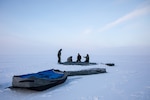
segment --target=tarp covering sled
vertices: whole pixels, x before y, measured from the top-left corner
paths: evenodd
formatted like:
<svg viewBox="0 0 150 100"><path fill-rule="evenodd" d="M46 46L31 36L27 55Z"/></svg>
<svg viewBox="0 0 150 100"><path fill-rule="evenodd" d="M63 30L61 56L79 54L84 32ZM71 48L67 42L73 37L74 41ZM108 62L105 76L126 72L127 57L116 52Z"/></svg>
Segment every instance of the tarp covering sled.
<svg viewBox="0 0 150 100"><path fill-rule="evenodd" d="M84 65L82 66L91 65L97 65L97 63L89 62L62 62L58 64L69 65Z"/></svg>
<svg viewBox="0 0 150 100"><path fill-rule="evenodd" d="M40 91L45 90L54 86L58 85L62 83L64 83L68 76L83 75L88 75L92 74L105 73L106 71L106 69L104 68L90 68L92 69L88 69L76 71L62 71L53 69L39 72L38 73L34 73L22 75L13 76L12 87L10 88L24 88L34 90Z"/></svg>

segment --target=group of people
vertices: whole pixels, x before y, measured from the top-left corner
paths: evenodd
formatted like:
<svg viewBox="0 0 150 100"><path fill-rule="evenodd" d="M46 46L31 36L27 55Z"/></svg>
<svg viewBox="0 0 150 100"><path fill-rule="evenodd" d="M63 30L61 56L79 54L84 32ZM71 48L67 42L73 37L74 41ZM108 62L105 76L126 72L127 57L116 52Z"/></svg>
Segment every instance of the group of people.
<svg viewBox="0 0 150 100"><path fill-rule="evenodd" d="M58 52L58 56L57 54L58 58L58 63L61 63L61 53L62 49L61 48ZM78 53L76 62L81 62L81 58L82 58L80 54ZM88 63L89 61L89 55L88 54L84 57L85 59L85 61L83 61ZM73 60L72 61L72 56L71 56L67 58L67 62L72 62Z"/></svg>

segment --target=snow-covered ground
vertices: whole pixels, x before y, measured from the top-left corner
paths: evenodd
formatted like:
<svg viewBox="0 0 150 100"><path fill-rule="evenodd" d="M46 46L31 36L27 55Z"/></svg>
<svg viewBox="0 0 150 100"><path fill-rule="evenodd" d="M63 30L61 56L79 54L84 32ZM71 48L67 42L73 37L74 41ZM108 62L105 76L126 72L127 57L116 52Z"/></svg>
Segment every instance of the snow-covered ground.
<svg viewBox="0 0 150 100"><path fill-rule="evenodd" d="M92 62L96 62L99 63L98 65L88 66L66 66L57 64L57 58L54 56L37 56L33 55L35 56L0 56L0 100L150 100L150 65L150 56L95 56L91 56L91 58ZM65 83L41 92L32 91L28 90L19 90L21 89L12 90L6 87L11 86L11 84L13 75L25 74L30 73L36 72L53 68L63 70L77 70L91 68L106 68L107 72L108 73L92 75L84 76L76 76L68 77L68 78ZM111 63L111 62L116 64L116 66L112 67L105 66L100 63L107 63L107 62Z"/></svg>

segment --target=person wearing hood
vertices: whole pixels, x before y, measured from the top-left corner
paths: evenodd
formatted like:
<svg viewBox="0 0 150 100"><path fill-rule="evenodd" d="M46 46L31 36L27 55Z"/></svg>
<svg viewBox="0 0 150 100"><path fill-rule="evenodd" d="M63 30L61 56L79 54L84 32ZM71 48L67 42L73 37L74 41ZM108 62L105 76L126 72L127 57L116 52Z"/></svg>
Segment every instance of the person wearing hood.
<svg viewBox="0 0 150 100"><path fill-rule="evenodd" d="M85 62L88 62L89 64L89 55L88 54L83 58L85 58Z"/></svg>

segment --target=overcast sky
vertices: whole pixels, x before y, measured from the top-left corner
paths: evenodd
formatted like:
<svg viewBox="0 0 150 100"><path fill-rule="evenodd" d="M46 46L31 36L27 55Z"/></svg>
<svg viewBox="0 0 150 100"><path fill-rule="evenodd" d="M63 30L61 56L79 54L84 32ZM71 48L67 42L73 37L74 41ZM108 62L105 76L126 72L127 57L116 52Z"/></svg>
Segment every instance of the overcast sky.
<svg viewBox="0 0 150 100"><path fill-rule="evenodd" d="M150 45L150 0L0 0L0 54L8 53L12 51L15 52L28 51L28 52L37 50L46 49L48 50L56 48L56 49L60 48L73 49L71 50L79 49L83 50L88 49L100 50L102 48L114 48L133 47L137 48L149 49Z"/></svg>

